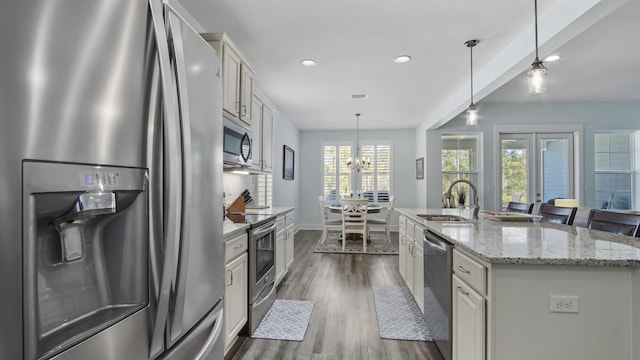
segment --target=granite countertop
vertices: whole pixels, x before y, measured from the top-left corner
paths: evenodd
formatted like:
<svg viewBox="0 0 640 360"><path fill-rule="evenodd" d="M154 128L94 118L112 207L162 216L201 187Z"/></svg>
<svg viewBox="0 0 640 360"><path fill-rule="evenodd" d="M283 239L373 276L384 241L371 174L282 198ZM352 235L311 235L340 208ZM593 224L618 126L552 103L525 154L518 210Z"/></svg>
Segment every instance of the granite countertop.
<svg viewBox="0 0 640 360"><path fill-rule="evenodd" d="M584 228L543 222L517 222L497 221L480 216L480 219L463 223L426 221L416 215L421 214L447 214L461 216L471 220L471 209L423 209L399 208L395 210L419 224L447 238L456 246L490 263L497 264L569 265L580 266L623 266L640 267L640 238L637 238Z"/></svg>
<svg viewBox="0 0 640 360"><path fill-rule="evenodd" d="M226 238L240 233L245 231L249 228L249 224L243 223L235 223L227 218L223 222L223 236ZM294 207L270 207L272 208L260 209L247 209L246 212L247 214L270 215L276 217L287 212L294 210Z"/></svg>

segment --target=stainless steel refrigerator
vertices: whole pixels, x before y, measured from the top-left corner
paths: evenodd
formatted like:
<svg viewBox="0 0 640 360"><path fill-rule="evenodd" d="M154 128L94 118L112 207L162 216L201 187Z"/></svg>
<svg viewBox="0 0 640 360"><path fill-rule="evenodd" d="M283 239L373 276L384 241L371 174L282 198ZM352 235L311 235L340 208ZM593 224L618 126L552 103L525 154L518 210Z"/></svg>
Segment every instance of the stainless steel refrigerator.
<svg viewBox="0 0 640 360"><path fill-rule="evenodd" d="M122 0L72 1L25 0L6 3L0 15L2 62L0 69L0 288L0 359L222 359L223 250L222 245L222 124L220 62L213 49L174 11L159 0L139 1Z"/></svg>

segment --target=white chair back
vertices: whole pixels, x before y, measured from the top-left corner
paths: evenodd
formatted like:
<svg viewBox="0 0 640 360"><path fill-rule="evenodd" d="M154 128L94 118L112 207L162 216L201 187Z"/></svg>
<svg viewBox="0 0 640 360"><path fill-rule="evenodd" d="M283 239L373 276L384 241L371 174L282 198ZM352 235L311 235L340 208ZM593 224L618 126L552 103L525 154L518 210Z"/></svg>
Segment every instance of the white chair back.
<svg viewBox="0 0 640 360"><path fill-rule="evenodd" d="M361 234L363 242L363 251L366 252L368 227L366 219L367 215L367 209L368 199L344 199L341 201L342 209L342 215L343 251L345 251L347 240L347 234Z"/></svg>
<svg viewBox="0 0 640 360"><path fill-rule="evenodd" d="M395 198L394 196L390 196L389 199L387 207L387 211L385 217L387 224L390 224L390 219L393 209Z"/></svg>
<svg viewBox="0 0 640 360"><path fill-rule="evenodd" d="M323 221L323 223L326 223L328 221L328 217L327 210L323 197L324 196L318 196L318 199L321 213Z"/></svg>

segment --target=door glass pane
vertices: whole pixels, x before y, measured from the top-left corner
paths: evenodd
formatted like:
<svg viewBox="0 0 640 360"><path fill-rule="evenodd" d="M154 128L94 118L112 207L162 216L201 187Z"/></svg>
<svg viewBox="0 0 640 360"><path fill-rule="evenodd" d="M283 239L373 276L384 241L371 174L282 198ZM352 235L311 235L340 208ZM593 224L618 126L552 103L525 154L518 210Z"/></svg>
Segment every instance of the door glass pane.
<svg viewBox="0 0 640 360"><path fill-rule="evenodd" d="M541 178L542 188L542 201L546 202L551 199L558 198L570 198L568 186L568 166L567 161L568 157L567 150L567 139L547 139L540 139L541 152L542 180Z"/></svg>
<svg viewBox="0 0 640 360"><path fill-rule="evenodd" d="M527 151L528 145L526 139L501 139L501 173L502 195L501 202L503 207L507 205L515 196L515 200L521 202L528 202L527 190L528 186L528 156Z"/></svg>

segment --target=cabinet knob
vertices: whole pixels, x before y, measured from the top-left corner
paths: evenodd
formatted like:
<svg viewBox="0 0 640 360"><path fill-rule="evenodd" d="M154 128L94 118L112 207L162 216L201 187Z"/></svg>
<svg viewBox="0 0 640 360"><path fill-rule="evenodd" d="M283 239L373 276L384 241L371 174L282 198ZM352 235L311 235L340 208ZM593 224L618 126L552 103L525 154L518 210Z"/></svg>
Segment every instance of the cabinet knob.
<svg viewBox="0 0 640 360"><path fill-rule="evenodd" d="M464 266L459 265L461 266L457 266L456 268L459 272L467 274L471 274L469 273L471 272L463 267Z"/></svg>

